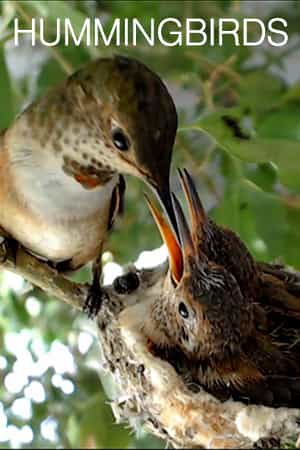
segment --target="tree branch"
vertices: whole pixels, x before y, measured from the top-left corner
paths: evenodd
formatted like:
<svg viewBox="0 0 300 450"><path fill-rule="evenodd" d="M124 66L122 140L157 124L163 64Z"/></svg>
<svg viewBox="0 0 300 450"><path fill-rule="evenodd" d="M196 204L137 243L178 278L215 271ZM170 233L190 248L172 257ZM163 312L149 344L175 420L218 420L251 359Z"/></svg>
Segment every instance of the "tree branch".
<svg viewBox="0 0 300 450"><path fill-rule="evenodd" d="M40 288L48 294L57 298L80 310L83 310L83 306L88 292L88 287L71 281L60 275L46 263L44 263L28 253L20 246L8 239L3 241L0 245L0 265L1 267L20 275L34 285Z"/></svg>

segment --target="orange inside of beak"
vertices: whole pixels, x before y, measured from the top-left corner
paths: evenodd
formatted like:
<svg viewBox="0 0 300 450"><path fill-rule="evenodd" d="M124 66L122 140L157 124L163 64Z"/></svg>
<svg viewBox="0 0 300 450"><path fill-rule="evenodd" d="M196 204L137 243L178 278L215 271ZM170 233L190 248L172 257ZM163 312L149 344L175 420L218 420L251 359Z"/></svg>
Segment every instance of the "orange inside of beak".
<svg viewBox="0 0 300 450"><path fill-rule="evenodd" d="M171 275L175 283L178 284L182 278L183 272L183 257L181 249L171 228L165 220L160 212L156 207L145 194L145 197L150 210L156 223L158 227L163 240L167 247L169 255Z"/></svg>

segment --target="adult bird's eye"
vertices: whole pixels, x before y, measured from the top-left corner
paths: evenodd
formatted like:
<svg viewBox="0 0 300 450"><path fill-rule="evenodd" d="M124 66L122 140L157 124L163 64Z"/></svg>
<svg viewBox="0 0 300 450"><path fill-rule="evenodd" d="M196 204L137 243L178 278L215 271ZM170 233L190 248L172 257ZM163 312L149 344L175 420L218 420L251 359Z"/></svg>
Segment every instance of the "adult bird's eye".
<svg viewBox="0 0 300 450"><path fill-rule="evenodd" d="M124 134L122 130L119 128L115 128L112 133L112 136L113 142L116 148L121 151L127 151L129 148L129 142L127 138Z"/></svg>
<svg viewBox="0 0 300 450"><path fill-rule="evenodd" d="M189 313L187 308L185 304L182 302L180 302L179 305L178 310L180 315L185 319L187 319L189 317Z"/></svg>

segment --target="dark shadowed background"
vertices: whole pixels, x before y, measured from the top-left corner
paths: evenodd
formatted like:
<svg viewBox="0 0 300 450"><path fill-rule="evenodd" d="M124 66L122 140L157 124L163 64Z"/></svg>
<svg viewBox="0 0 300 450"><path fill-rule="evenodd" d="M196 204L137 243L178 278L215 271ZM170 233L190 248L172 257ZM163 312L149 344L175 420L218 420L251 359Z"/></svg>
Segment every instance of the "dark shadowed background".
<svg viewBox="0 0 300 450"><path fill-rule="evenodd" d="M173 161L172 184L175 191L179 190L175 169L179 166L188 168L196 178L202 199L210 214L220 223L230 227L240 234L256 258L269 261L276 259L300 269L299 245L300 220L300 1L165 1L1 1L0 6L0 129L7 127L18 113L33 99L91 58L118 52L139 58L159 74L167 84L175 100L179 115L179 127ZM0 275L0 448L20 447L27 448L98 447L151 448L166 445L143 433L137 423L137 434L114 422L108 401L114 394L114 388L100 369L100 354L94 328L84 317L58 301L29 286L20 278L3 271ZM17 15L21 28L29 27L32 17L44 17L50 42L56 32L56 18L70 18L75 31L79 32L86 17L100 17L105 19L105 29L109 30L115 18L137 18L146 27L151 16L158 22L166 17L185 18L233 17L241 22L244 17L260 17L266 24L271 17L284 17L288 22L289 43L282 48L264 44L257 47L235 46L232 38L226 38L222 47L165 46L158 44L151 48L140 34L137 47L88 47L84 45L65 47L63 43L52 48L41 46L31 47L29 39L22 38L18 48L13 44L13 20ZM120 265L138 260L140 265L153 265L162 260L165 254L159 235L143 199L144 186L136 180L127 179L126 210L109 239L104 257L106 283L121 271ZM87 280L90 274L85 269L77 276L77 280ZM248 30L254 41L259 29L253 25Z"/></svg>

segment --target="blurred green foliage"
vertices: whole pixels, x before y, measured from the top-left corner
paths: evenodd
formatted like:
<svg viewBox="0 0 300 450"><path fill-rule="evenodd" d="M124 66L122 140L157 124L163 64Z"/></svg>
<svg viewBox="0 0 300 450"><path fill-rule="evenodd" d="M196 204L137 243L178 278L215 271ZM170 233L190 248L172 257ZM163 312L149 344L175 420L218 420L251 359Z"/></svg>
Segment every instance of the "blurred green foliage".
<svg viewBox="0 0 300 450"><path fill-rule="evenodd" d="M180 118L172 168L184 166L190 169L198 183L203 202L215 219L237 231L257 258L269 261L278 258L285 263L300 269L299 247L300 235L300 82L299 75L300 5L298 1L281 2L248 2L248 9L239 1L83 1L6 1L0 2L0 129L7 127L19 111L34 98L91 58L116 52L139 58L159 73L174 95ZM67 307L37 291L27 288L16 293L5 285L3 277L1 290L0 317L0 379L0 449L16 445L36 448L87 447L111 448L115 447L146 448L163 445L158 441L141 433L137 438L121 425L115 424L96 370L99 366L99 348L91 326ZM232 39L226 39L223 46L183 47L147 46L141 35L137 47L92 46L66 47L62 43L53 48L31 47L24 38L18 48L13 47L13 17L19 17L21 27L28 27L32 16L46 19L48 40L56 34L55 18L70 18L75 31L79 32L86 17L105 17L107 31L115 18L136 17L146 26L150 16L158 22L165 17L174 17L182 20L186 17L234 17L239 20L264 15L265 22L271 17L283 17L288 21L289 45L282 48L266 46L255 47L235 46ZM160 245L160 239L141 194L145 187L137 180L127 179L126 213L115 227L107 245L114 259L121 264L135 260L142 250L155 248ZM73 383L74 390L68 395L55 385L56 368L50 367L42 373L29 377L18 393L7 390L7 377L16 371L21 356L9 347L7 337L24 331L29 335L25 354L35 362L57 342L64 343L74 357L75 372L59 374ZM25 419L16 414L13 402L26 396L26 389L33 380L42 382L46 397L41 403L30 399L31 415ZM1 429L22 430L24 426L30 427L32 434L26 444L1 439ZM79 335L92 333L92 345L86 353L78 350ZM53 437L42 431L46 420L56 424ZM30 306L33 297L39 306L39 313L33 313ZM178 182L173 169L172 185L180 194ZM88 275L85 270L78 276L84 281ZM43 348L42 354L36 352L37 345Z"/></svg>

